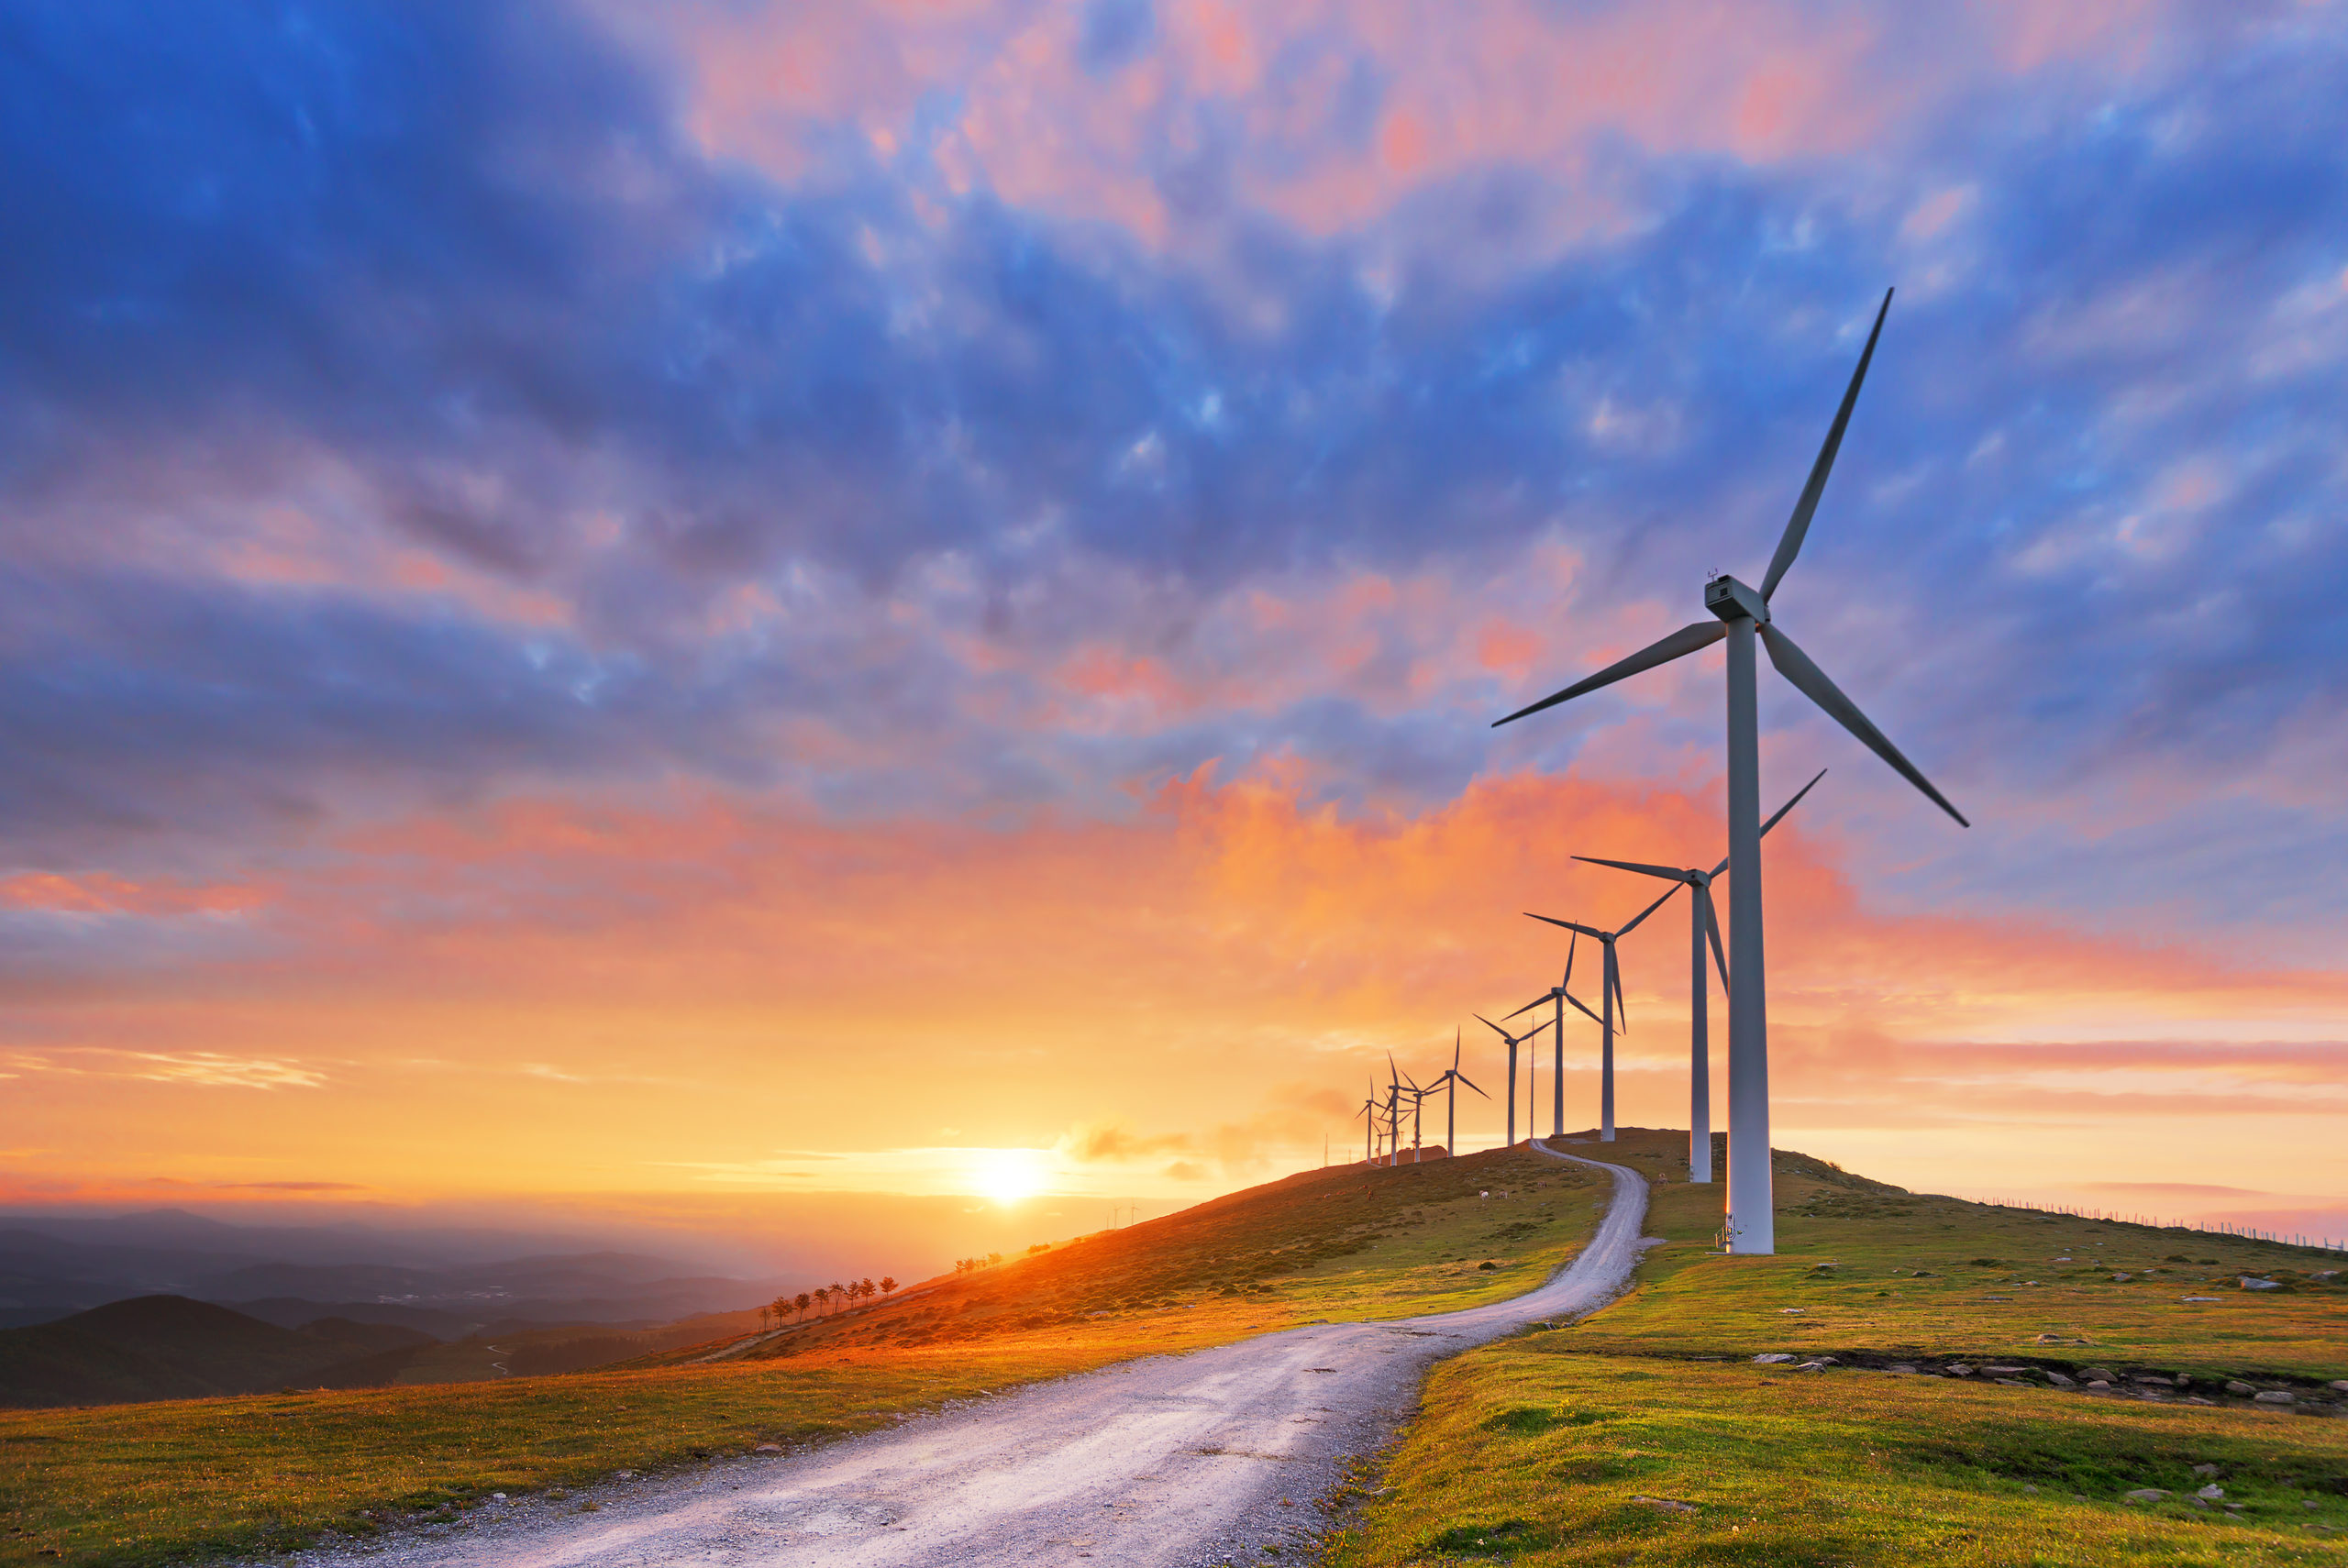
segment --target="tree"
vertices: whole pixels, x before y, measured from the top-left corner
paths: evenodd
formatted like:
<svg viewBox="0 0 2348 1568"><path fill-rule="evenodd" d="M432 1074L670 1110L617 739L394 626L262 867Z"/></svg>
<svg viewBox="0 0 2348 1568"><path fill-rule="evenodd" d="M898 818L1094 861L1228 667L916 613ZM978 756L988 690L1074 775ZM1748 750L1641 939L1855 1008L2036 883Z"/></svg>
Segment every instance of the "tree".
<svg viewBox="0 0 2348 1568"><path fill-rule="evenodd" d="M898 1286L898 1282L892 1276L884 1276L879 1283L880 1289L885 1296L892 1293Z"/></svg>
<svg viewBox="0 0 2348 1568"><path fill-rule="evenodd" d="M818 1286L814 1293L819 1318L830 1302L831 1291L828 1286Z"/></svg>
<svg viewBox="0 0 2348 1568"><path fill-rule="evenodd" d="M795 1308L799 1318L803 1320L813 1301L809 1293L802 1291L792 1300L792 1304Z"/></svg>
<svg viewBox="0 0 2348 1568"><path fill-rule="evenodd" d="M998 1253L989 1253L985 1260L988 1266L999 1265L1002 1262L1002 1254Z"/></svg>
<svg viewBox="0 0 2348 1568"><path fill-rule="evenodd" d="M869 1300L872 1298L876 1293L875 1282L868 1276L861 1280L859 1287L860 1294L865 1299Z"/></svg>

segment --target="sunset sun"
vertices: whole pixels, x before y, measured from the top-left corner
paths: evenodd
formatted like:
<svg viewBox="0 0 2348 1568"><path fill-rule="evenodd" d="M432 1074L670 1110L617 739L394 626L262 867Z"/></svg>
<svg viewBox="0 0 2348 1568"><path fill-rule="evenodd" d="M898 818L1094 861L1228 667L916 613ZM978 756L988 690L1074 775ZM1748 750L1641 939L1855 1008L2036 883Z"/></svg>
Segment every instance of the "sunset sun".
<svg viewBox="0 0 2348 1568"><path fill-rule="evenodd" d="M980 1150L969 1177L974 1194L1008 1206L1036 1196L1043 1187L1045 1172L1036 1152L1015 1149Z"/></svg>

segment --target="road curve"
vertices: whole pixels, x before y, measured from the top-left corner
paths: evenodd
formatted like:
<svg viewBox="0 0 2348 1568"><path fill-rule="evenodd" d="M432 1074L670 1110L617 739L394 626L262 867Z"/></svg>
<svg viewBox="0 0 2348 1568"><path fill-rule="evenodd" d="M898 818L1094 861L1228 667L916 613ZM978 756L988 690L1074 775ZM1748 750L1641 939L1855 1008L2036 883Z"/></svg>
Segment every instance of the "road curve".
<svg viewBox="0 0 2348 1568"><path fill-rule="evenodd" d="M1346 1457L1374 1448L1411 1408L1430 1363L1533 1320L1585 1315L1621 1291L1638 1258L1647 1186L1634 1171L1532 1145L1542 1154L1612 1172L1613 1198L1594 1239L1568 1266L1530 1294L1476 1309L1416 1319L1309 1326L1191 1353L1147 1358L994 1396L790 1458L724 1461L689 1477L608 1483L564 1502L484 1507L457 1530L301 1553L310 1568L493 1564L500 1568L643 1568L689 1562L727 1568L914 1568L1055 1562L1090 1557L1121 1564L1176 1566L1261 1559L1260 1546L1301 1544L1319 1522L1308 1503L1332 1487ZM582 1495L600 1503L598 1513L576 1511Z"/></svg>

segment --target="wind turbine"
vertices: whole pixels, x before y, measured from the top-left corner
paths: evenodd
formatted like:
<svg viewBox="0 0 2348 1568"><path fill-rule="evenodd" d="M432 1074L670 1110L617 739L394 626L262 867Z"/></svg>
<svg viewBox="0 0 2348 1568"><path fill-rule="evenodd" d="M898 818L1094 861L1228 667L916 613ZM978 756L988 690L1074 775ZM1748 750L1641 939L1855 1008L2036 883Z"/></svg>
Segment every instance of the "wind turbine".
<svg viewBox="0 0 2348 1568"><path fill-rule="evenodd" d="M1446 1117L1446 1155L1456 1158L1456 1095L1457 1086L1464 1085L1488 1100L1490 1097L1459 1071L1462 1043L1459 1031L1455 1032L1455 1059L1451 1066L1430 1084L1427 1093L1437 1088L1445 1088L1447 1096Z"/></svg>
<svg viewBox="0 0 2348 1568"><path fill-rule="evenodd" d="M1627 1033L1627 1004L1623 999L1615 944L1656 911L1677 891L1676 888L1666 892L1621 928L1611 932L1538 914L1529 916L1581 934L1589 934L1602 944L1601 994L1602 1020L1600 1142L1615 1142L1613 1054L1617 1004L1621 1001L1624 1030ZM1576 1004L1587 1015L1589 1010L1577 1000Z"/></svg>
<svg viewBox="0 0 2348 1568"><path fill-rule="evenodd" d="M1363 1105L1355 1114L1366 1118L1365 1131L1366 1149L1365 1161L1366 1166L1374 1163L1375 1156L1372 1142L1375 1136L1377 1102L1372 1081L1373 1093L1365 1099Z"/></svg>
<svg viewBox="0 0 2348 1568"><path fill-rule="evenodd" d="M1709 872L1695 868L1678 869L1588 856L1574 856L1578 860L1668 879L1691 889L1691 1018L1689 1168L1691 1184L1709 1184L1711 1180L1708 998L1709 986L1704 966L1707 937L1721 975L1724 995L1731 988L1711 897L1711 883L1724 873L1728 864L1725 858ZM1764 838L1823 777L1823 768L1760 827Z"/></svg>
<svg viewBox="0 0 2348 1568"><path fill-rule="evenodd" d="M1726 1231L1731 1253L1767 1254L1775 1253L1769 1132L1763 908L1759 840L1757 726L1755 644L1760 641L1779 673L1964 826L1970 824L1773 621L1769 601L1799 553L1839 449L1892 297L1888 290L1856 368L1757 592L1733 576L1716 576L1704 586L1704 606L1714 619L1690 624L1585 679L1495 723L1505 724L1726 639L1727 824L1731 874L1733 972L1746 980L1730 990L1730 1174Z"/></svg>
<svg viewBox="0 0 2348 1568"><path fill-rule="evenodd" d="M1563 1118L1563 1006L1569 1001L1587 1016L1597 1017L1568 991L1574 950L1570 943L1568 957L1561 982L1506 1016L1510 1020L1545 1003L1553 1003L1555 1010L1553 1093L1553 1136L1561 1136ZM1528 1139L1538 1137L1533 1131L1537 1122L1537 1098L1533 1091L1534 1070L1528 1066Z"/></svg>
<svg viewBox="0 0 2348 1568"><path fill-rule="evenodd" d="M1513 1097L1517 1079L1517 1054L1520 1043L1529 1042L1544 1028L1548 1027L1548 1021L1541 1021L1522 1035L1512 1035L1504 1029L1479 1015L1473 1015L1501 1036L1508 1049L1508 1079L1507 1146L1512 1147L1514 1143L1515 1118L1516 1108Z"/></svg>

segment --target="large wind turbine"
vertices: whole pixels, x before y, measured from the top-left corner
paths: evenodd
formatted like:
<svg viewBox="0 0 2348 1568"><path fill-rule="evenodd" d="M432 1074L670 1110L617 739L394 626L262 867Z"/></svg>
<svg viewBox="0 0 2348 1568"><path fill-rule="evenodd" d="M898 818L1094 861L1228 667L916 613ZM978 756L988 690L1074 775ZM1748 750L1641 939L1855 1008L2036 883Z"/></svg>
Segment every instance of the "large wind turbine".
<svg viewBox="0 0 2348 1568"><path fill-rule="evenodd" d="M1618 930L1610 932L1571 922L1536 914L1529 916L1584 934L1589 934L1602 944L1601 994L1602 1020L1600 1138L1601 1142L1615 1142L1613 1052L1618 1002L1622 1000L1622 988L1615 944L1656 911L1677 891L1676 888L1666 892ZM1623 1001L1621 1010L1627 1033L1627 1004ZM1588 1015L1589 1010L1577 1000L1575 1004Z"/></svg>
<svg viewBox="0 0 2348 1568"><path fill-rule="evenodd" d="M1689 1161L1691 1183L1705 1184L1711 1182L1708 997L1709 986L1705 971L1705 949L1708 937L1715 964L1719 966L1724 995L1731 988L1711 891L1712 881L1723 874L1729 863L1724 859L1709 872L1695 868L1678 869L1578 855L1575 859L1668 879L1690 888L1691 994L1690 1120ZM1760 827L1764 838L1823 777L1823 768Z"/></svg>
<svg viewBox="0 0 2348 1568"><path fill-rule="evenodd" d="M1548 1027L1548 1021L1542 1021L1522 1034L1512 1035L1505 1029L1479 1015L1474 1015L1502 1038L1508 1049L1508 1077L1507 1146L1513 1147L1516 1107L1513 1099L1517 1078L1518 1046L1522 1043L1530 1042L1544 1028Z"/></svg>
<svg viewBox="0 0 2348 1568"><path fill-rule="evenodd" d="M1758 638L1779 673L1964 826L1966 820L1773 621L1770 600L1800 549L1841 444L1892 298L1888 290L1860 359L1757 592L1733 577L1722 575L1706 582L1703 605L1714 619L1689 624L1611 666L1501 720L1502 725L1726 639L1727 821L1732 882L1731 970L1744 980L1730 989L1730 1172L1726 1231L1733 1253L1774 1253L1759 825L1755 643Z"/></svg>
<svg viewBox="0 0 2348 1568"><path fill-rule="evenodd" d="M1446 1155L1456 1158L1456 1095L1457 1086L1464 1085L1489 1100L1489 1096L1459 1071L1462 1045L1459 1032L1455 1030L1455 1059L1450 1067L1432 1082L1425 1092L1431 1092L1437 1088L1446 1088Z"/></svg>

